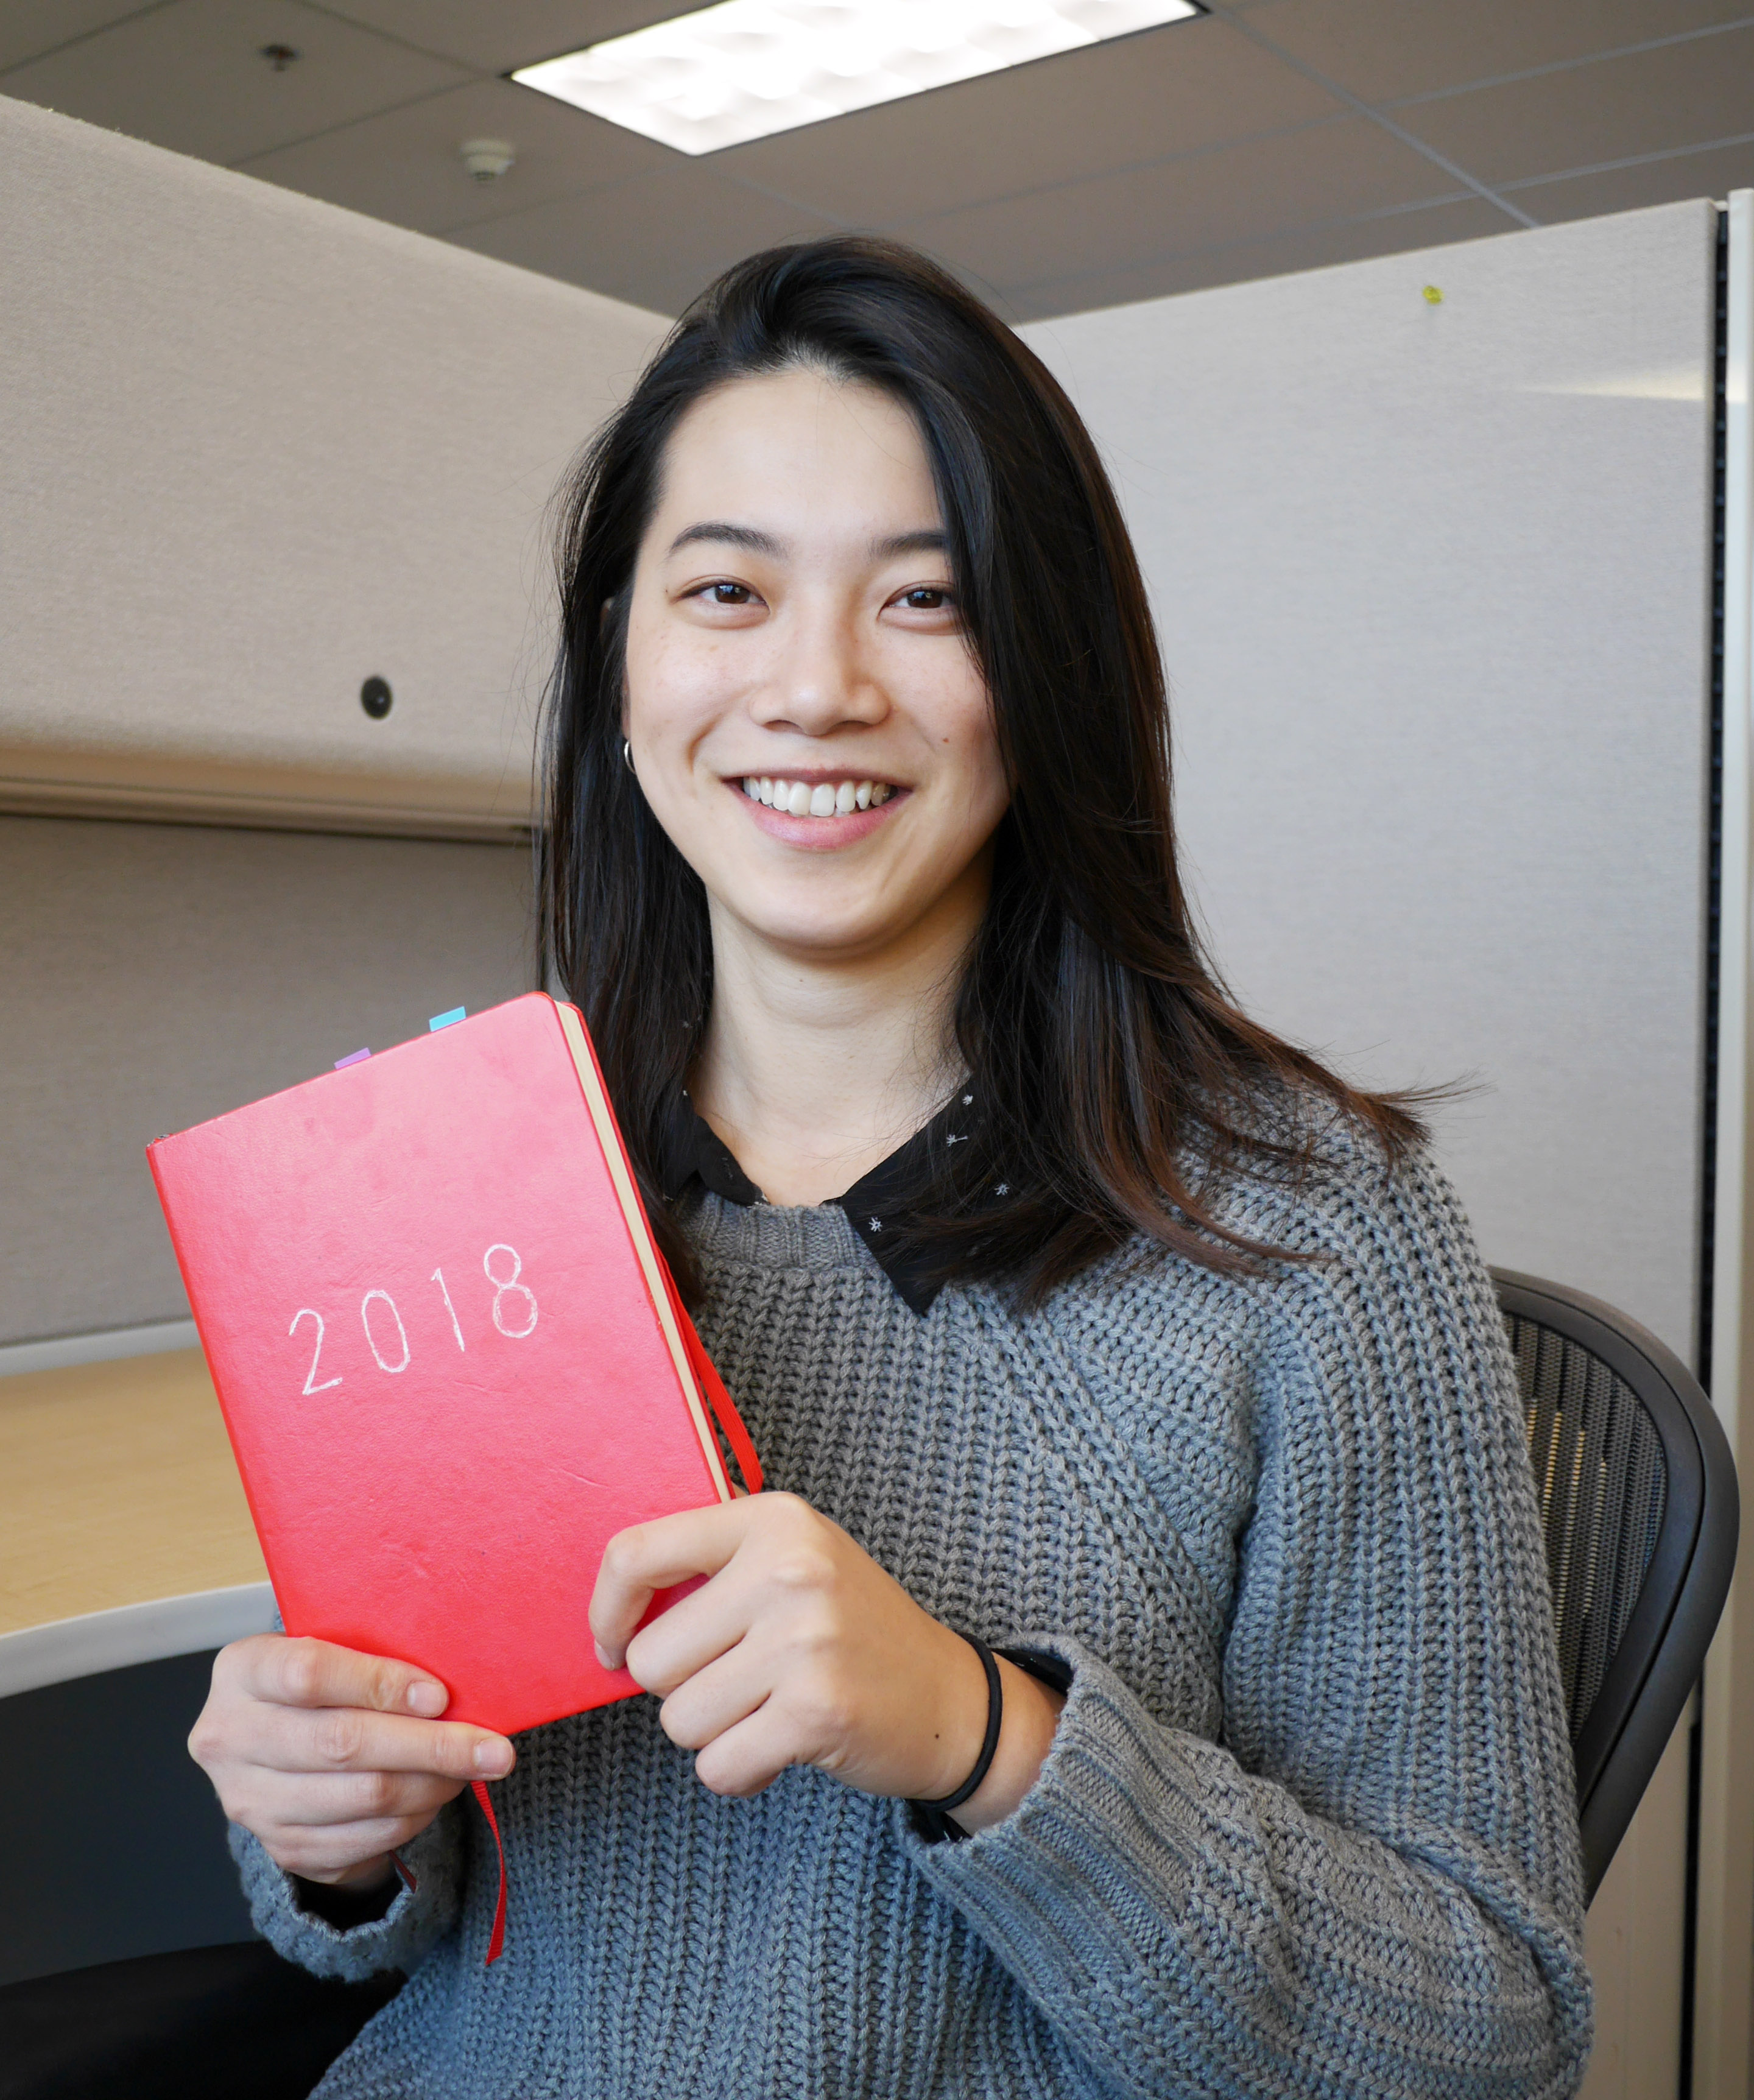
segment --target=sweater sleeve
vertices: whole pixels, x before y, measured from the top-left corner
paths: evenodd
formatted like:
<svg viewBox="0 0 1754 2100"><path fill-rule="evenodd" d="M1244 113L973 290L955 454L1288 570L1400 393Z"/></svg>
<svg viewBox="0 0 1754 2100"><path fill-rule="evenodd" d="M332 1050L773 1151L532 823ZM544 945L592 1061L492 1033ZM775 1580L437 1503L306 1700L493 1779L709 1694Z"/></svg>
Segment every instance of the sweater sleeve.
<svg viewBox="0 0 1754 2100"><path fill-rule="evenodd" d="M1021 1638L1062 1657L1075 1673L1054 1745L1037 1784L1012 1816L963 1844L914 1844L919 1869L980 1931L1086 2074L1086 2090L1126 2093L1524 2099L1574 2093L1592 2040L1574 1785L1539 1518L1503 1323L1464 1218L1441 1176L1419 1160L1391 1171L1356 1165L1276 1236L1319 1259L1228 1290L1236 1320L1263 1336L1255 1377L1256 1502L1242 1539L1223 1670L1223 1723L1217 1741L1163 1724L1100 1657L1048 1629Z"/></svg>
<svg viewBox="0 0 1754 2100"><path fill-rule="evenodd" d="M302 1908L293 1878L277 1865L253 1834L233 1824L228 1836L254 1925L280 1954L318 1975L356 1982L392 1968L410 1974L455 1922L460 1910L463 1849L459 1806L455 1802L444 1807L427 1829L400 1850L414 1886L403 1882L386 1912L377 1919L343 1930Z"/></svg>

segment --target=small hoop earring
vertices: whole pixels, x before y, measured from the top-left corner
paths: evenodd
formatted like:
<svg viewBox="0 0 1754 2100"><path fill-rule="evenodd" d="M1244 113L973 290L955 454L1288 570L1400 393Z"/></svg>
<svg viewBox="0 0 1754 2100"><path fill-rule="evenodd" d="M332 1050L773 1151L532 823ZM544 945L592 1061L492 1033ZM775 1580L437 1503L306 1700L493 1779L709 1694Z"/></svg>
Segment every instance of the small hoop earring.
<svg viewBox="0 0 1754 2100"><path fill-rule="evenodd" d="M636 770L632 757L630 741L624 739L622 746L624 765L629 774L635 774Z"/></svg>

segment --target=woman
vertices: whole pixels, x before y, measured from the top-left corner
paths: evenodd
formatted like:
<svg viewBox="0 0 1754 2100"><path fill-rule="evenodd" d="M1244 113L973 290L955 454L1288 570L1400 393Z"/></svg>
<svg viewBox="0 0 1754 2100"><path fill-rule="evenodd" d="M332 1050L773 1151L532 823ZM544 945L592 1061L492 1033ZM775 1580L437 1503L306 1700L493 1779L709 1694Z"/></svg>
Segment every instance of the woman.
<svg viewBox="0 0 1754 2100"><path fill-rule="evenodd" d="M441 1718L445 1691L405 1664L268 1636L226 1650L193 1745L221 1791L259 1925L283 1951L322 1973L412 1974L320 2089L333 2095L1562 2094L1576 2087L1591 2032L1571 1779L1537 1518L1502 1329L1470 1233L1404 1103L1365 1096L1238 1015L1200 956L1172 848L1164 688L1143 588L1111 491L1075 412L1032 355L954 282L907 250L849 238L771 252L732 270L685 317L578 472L562 538L563 643L551 721L545 904L556 970L592 1026L658 1228L765 1459L771 1492L622 1533L589 1599L597 1647L655 1694L505 1741ZM479 1829L452 1801L469 1778L509 1774L497 1793L513 1879L507 1958L483 1969L495 1880ZM653 1590L696 1575L706 1584L637 1632Z"/></svg>

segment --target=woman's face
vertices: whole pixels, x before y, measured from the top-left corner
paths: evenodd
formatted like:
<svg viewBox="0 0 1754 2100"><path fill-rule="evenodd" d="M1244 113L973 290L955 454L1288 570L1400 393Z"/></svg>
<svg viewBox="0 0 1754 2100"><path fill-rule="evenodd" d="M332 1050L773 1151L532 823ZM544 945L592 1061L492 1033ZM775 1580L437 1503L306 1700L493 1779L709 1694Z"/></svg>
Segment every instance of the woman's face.
<svg viewBox="0 0 1754 2100"><path fill-rule="evenodd" d="M665 831L702 879L716 907L763 942L823 960L872 955L951 918L972 928L985 899L989 843L1008 801L985 682L961 631L932 475L912 416L880 390L799 368L730 383L693 406L669 439L659 500L638 554L628 619L624 726L641 786Z"/></svg>

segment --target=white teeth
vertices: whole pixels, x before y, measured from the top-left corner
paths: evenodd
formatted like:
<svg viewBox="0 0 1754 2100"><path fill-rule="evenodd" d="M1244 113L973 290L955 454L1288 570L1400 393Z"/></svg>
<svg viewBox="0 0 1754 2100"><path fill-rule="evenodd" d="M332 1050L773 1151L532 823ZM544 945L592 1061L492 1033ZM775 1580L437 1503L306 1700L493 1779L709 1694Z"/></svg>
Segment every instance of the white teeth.
<svg viewBox="0 0 1754 2100"><path fill-rule="evenodd" d="M740 783L746 796L785 814L821 818L883 805L897 791L883 782L844 780L837 783L819 783L814 785L767 776L744 776Z"/></svg>

